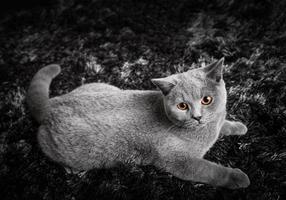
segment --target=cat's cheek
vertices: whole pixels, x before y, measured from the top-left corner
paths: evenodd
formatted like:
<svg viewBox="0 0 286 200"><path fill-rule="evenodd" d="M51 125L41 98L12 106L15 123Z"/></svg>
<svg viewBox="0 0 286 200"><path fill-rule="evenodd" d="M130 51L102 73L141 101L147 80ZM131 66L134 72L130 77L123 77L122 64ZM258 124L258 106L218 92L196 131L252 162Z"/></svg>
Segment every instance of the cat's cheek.
<svg viewBox="0 0 286 200"><path fill-rule="evenodd" d="M185 121L186 117L181 114L181 115L178 116L177 120L180 121Z"/></svg>
<svg viewBox="0 0 286 200"><path fill-rule="evenodd" d="M166 116L172 121L176 120L176 116L174 114L171 109L167 108L165 108Z"/></svg>
<svg viewBox="0 0 286 200"><path fill-rule="evenodd" d="M185 121L187 116L187 111L177 111L176 114L177 117L176 117L178 121Z"/></svg>
<svg viewBox="0 0 286 200"><path fill-rule="evenodd" d="M186 111L184 111L180 110L176 108L174 109L170 109L168 113L167 111L168 116L178 121L184 121L186 118Z"/></svg>

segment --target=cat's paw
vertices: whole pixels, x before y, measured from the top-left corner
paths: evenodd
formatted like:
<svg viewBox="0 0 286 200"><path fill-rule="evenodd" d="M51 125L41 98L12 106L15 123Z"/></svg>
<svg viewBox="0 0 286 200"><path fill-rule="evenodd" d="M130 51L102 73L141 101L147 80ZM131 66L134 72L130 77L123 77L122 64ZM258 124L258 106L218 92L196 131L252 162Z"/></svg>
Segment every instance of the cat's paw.
<svg viewBox="0 0 286 200"><path fill-rule="evenodd" d="M247 175L239 169L235 168L236 169L231 169L227 177L227 179L226 183L221 186L231 189L245 188L249 186L250 185L250 181Z"/></svg>
<svg viewBox="0 0 286 200"><path fill-rule="evenodd" d="M244 135L246 134L248 130L246 126L240 122L235 122L235 125L234 126L232 135Z"/></svg>

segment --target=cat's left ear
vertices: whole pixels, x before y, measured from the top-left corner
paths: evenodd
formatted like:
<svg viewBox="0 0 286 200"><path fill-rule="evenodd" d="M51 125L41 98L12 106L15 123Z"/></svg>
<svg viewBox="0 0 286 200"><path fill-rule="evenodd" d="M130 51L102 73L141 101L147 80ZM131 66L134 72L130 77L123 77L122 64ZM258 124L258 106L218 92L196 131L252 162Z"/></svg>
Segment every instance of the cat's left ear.
<svg viewBox="0 0 286 200"><path fill-rule="evenodd" d="M219 60L212 63L201 69L206 73L206 76L210 79L217 81L215 82L220 82L220 81L223 77L224 60L224 57Z"/></svg>
<svg viewBox="0 0 286 200"><path fill-rule="evenodd" d="M176 86L177 82L177 81L174 77L170 76L169 77L163 78L159 78L151 79L152 83L158 87L164 95L166 95Z"/></svg>

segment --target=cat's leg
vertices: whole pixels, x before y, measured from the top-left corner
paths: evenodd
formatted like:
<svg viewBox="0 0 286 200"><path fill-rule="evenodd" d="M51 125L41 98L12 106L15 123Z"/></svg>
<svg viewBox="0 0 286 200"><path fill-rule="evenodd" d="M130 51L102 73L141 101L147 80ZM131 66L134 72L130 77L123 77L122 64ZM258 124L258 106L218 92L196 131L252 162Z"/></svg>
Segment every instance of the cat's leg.
<svg viewBox="0 0 286 200"><path fill-rule="evenodd" d="M220 131L221 136L222 135L227 135L225 136L232 135L245 135L247 131L248 130L246 126L240 122L237 122L225 120Z"/></svg>
<svg viewBox="0 0 286 200"><path fill-rule="evenodd" d="M248 176L239 169L228 168L203 159L190 157L186 152L165 152L163 157L162 155L155 164L157 167L161 168L177 177L181 179L186 180L204 183L210 184L214 186L218 186L225 187L230 189L243 188L248 187L250 183Z"/></svg>

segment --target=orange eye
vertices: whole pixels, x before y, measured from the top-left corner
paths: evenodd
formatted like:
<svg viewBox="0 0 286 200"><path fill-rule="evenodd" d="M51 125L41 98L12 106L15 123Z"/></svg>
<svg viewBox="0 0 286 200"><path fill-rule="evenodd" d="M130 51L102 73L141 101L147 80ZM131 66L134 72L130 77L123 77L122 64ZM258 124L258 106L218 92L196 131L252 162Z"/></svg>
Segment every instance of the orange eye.
<svg viewBox="0 0 286 200"><path fill-rule="evenodd" d="M201 104L206 105L208 105L212 103L213 99L213 98L209 96L206 96L201 99Z"/></svg>
<svg viewBox="0 0 286 200"><path fill-rule="evenodd" d="M188 109L188 105L187 104L182 102L181 104L180 102L177 106L178 109L183 110L187 110Z"/></svg>

